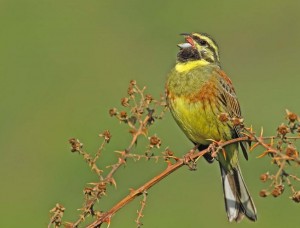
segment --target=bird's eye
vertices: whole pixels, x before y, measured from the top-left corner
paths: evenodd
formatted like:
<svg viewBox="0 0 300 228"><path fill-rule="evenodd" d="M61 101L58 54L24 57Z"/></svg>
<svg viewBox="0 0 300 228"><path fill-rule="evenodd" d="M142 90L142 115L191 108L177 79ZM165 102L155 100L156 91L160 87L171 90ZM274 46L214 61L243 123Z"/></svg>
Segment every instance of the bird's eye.
<svg viewBox="0 0 300 228"><path fill-rule="evenodd" d="M202 39L201 38L197 36L193 36L193 38L196 42L202 46L203 46L207 45L207 41Z"/></svg>
<svg viewBox="0 0 300 228"><path fill-rule="evenodd" d="M204 40L200 40L199 42L201 46L202 45L203 46L207 44L208 43Z"/></svg>

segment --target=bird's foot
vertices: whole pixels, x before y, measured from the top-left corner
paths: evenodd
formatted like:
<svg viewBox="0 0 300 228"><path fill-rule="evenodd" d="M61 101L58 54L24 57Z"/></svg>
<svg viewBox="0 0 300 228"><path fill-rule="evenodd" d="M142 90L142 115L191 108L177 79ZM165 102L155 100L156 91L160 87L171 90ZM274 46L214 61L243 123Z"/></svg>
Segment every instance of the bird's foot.
<svg viewBox="0 0 300 228"><path fill-rule="evenodd" d="M196 150L194 147L193 149L191 149L188 153L184 155L183 159L183 163L188 166L191 171L195 171L196 169L196 162L194 158L193 157L194 154Z"/></svg>
<svg viewBox="0 0 300 228"><path fill-rule="evenodd" d="M213 159L217 159L218 153L221 151L224 155L225 151L224 148L221 146L219 145L222 143L222 139L221 141L214 141L210 144L208 148L208 152ZM224 156L226 157L226 153Z"/></svg>
<svg viewBox="0 0 300 228"><path fill-rule="evenodd" d="M217 156L218 151L217 147L218 149L218 143L216 142L211 143L208 147L208 152L212 158L216 158Z"/></svg>

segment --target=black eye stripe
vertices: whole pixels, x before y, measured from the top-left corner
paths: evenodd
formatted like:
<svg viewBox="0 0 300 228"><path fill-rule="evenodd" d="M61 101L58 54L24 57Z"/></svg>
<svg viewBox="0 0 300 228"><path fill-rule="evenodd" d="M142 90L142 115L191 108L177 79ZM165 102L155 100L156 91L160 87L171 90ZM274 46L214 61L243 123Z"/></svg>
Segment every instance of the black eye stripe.
<svg viewBox="0 0 300 228"><path fill-rule="evenodd" d="M193 36L192 38L200 45L204 46L205 45L206 45L210 46L206 40L204 40L197 36Z"/></svg>
<svg viewBox="0 0 300 228"><path fill-rule="evenodd" d="M206 45L208 43L204 40L200 40L199 43L202 45Z"/></svg>
<svg viewBox="0 0 300 228"><path fill-rule="evenodd" d="M202 46L207 45L207 47L213 54L215 58L217 57L216 54L217 49L216 51L215 48L210 45L206 40L204 40L197 36L193 36L192 38L200 45ZM202 43L203 42L205 43Z"/></svg>

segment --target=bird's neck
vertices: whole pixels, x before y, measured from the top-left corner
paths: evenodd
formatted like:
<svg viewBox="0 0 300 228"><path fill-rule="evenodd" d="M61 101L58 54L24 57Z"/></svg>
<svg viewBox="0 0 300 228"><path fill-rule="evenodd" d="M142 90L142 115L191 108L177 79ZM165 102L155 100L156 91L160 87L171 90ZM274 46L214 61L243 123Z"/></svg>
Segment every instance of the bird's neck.
<svg viewBox="0 0 300 228"><path fill-rule="evenodd" d="M191 61L183 62L177 62L175 66L175 70L180 73L185 72L192 70L192 69L197 67L206 66L210 64L212 64L204 59L200 59L200 60Z"/></svg>

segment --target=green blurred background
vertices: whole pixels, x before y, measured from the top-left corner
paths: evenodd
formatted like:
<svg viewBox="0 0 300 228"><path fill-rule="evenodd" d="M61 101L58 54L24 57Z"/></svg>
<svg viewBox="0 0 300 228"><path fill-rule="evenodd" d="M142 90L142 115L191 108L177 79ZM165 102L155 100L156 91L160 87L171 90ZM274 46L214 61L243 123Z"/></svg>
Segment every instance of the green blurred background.
<svg viewBox="0 0 300 228"><path fill-rule="evenodd" d="M166 74L173 65L178 50L176 44L183 40L178 34L182 32L202 31L211 34L217 41L221 49L221 60L223 67L234 83L246 121L258 130L263 126L266 134L274 134L277 125L284 121L284 108L300 113L298 98L300 80L299 75L300 27L300 1L259 0L247 1L230 0L226 1L176 0L155 1L95 0L0 0L0 7L0 95L1 113L0 142L1 154L0 227L45 227L49 220L49 211L58 201L67 208L64 219L74 221L83 202L82 190L87 182L92 182L97 179L89 170L79 155L70 153L67 140L71 137L79 138L85 145L86 150L92 152L96 150L100 142L97 134L109 128L114 136L103 157L103 166L113 163L116 157L112 151L124 149L128 143L127 128L108 116L108 109L115 106L119 107L120 98L126 95L127 86L130 79L136 79L140 85L147 85L148 91L156 97L163 93ZM183 168L166 179L150 190L144 218L144 227L267 227L298 226L299 206L288 199L289 192L276 199L271 197L264 199L258 196L259 190L267 186L259 181L259 174L273 169L268 159L256 159L257 151L250 155L249 162L241 161L244 176L256 203L259 219L257 223L243 222L237 225L228 223L225 212L218 166L200 161L196 173ZM138 163L131 162L116 175L118 189L109 188L108 196L101 201L100 208L106 210L128 193L128 188L138 186L160 171L166 165L143 161ZM163 140L163 147L170 146L174 151L183 152L190 148L191 144L176 125L168 113L163 121L151 130L150 134L158 133ZM139 207L139 198L113 217L111 227L135 227L136 211Z"/></svg>

